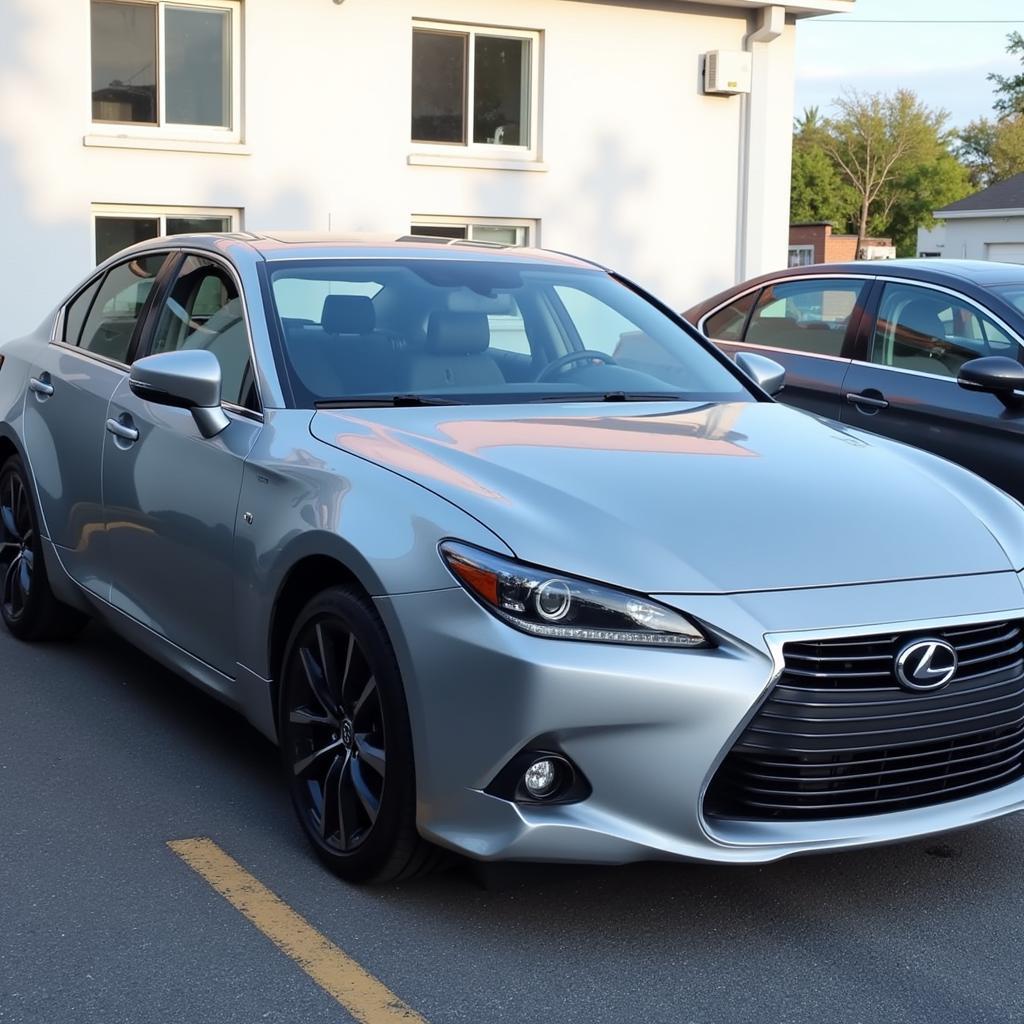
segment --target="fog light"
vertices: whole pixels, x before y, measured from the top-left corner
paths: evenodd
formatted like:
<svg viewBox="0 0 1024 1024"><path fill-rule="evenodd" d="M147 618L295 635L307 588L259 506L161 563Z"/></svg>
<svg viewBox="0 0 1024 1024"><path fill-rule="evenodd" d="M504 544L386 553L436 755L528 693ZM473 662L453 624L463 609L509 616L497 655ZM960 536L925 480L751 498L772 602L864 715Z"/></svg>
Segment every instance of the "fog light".
<svg viewBox="0 0 1024 1024"><path fill-rule="evenodd" d="M523 782L526 790L531 797L538 798L543 798L552 794L560 783L560 766L555 760L548 758L543 758L532 763L523 776Z"/></svg>

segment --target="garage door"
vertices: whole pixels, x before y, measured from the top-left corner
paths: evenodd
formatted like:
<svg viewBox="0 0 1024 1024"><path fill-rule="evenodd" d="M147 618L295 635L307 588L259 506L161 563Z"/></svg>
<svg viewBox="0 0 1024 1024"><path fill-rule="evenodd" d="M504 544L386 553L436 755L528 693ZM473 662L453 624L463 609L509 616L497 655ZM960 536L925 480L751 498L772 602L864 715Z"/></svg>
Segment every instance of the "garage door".
<svg viewBox="0 0 1024 1024"><path fill-rule="evenodd" d="M988 260L1018 264L1024 264L1024 242L1020 243L988 243L986 248Z"/></svg>

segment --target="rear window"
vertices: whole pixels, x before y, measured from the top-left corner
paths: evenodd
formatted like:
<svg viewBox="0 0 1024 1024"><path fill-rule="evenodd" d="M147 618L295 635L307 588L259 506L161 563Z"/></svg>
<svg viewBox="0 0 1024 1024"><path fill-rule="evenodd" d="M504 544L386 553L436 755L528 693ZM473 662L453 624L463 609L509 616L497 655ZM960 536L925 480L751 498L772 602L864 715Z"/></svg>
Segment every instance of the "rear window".
<svg viewBox="0 0 1024 1024"><path fill-rule="evenodd" d="M993 287L991 290L1015 307L1018 311L1024 314L1024 282L1014 285Z"/></svg>

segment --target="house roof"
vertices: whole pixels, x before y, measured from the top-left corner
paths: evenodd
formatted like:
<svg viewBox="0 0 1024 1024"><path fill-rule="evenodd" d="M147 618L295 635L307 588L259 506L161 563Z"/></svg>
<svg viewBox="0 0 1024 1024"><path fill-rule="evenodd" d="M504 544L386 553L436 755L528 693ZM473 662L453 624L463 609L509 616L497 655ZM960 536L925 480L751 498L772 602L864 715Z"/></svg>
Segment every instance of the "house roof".
<svg viewBox="0 0 1024 1024"><path fill-rule="evenodd" d="M976 212L1009 211L1024 211L1024 173L1020 173L963 199L935 211L936 216L941 217L947 214L955 214L964 215Z"/></svg>

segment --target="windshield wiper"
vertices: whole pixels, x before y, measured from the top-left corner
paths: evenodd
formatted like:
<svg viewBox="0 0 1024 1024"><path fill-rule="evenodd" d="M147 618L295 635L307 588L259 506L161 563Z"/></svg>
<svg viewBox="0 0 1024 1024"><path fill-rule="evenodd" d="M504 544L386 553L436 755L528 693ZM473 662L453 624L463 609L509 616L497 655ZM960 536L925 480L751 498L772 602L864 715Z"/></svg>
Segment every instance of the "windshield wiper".
<svg viewBox="0 0 1024 1024"><path fill-rule="evenodd" d="M452 399L414 394L398 394L389 396L356 396L345 398L326 399L315 402L315 408L320 409L369 408L378 407L407 407L446 406L463 404Z"/></svg>
<svg viewBox="0 0 1024 1024"><path fill-rule="evenodd" d="M615 391L611 392L578 394L573 393L543 396L530 400L541 402L652 402L658 401L677 402L685 402L690 400L678 394L661 392L649 393Z"/></svg>

